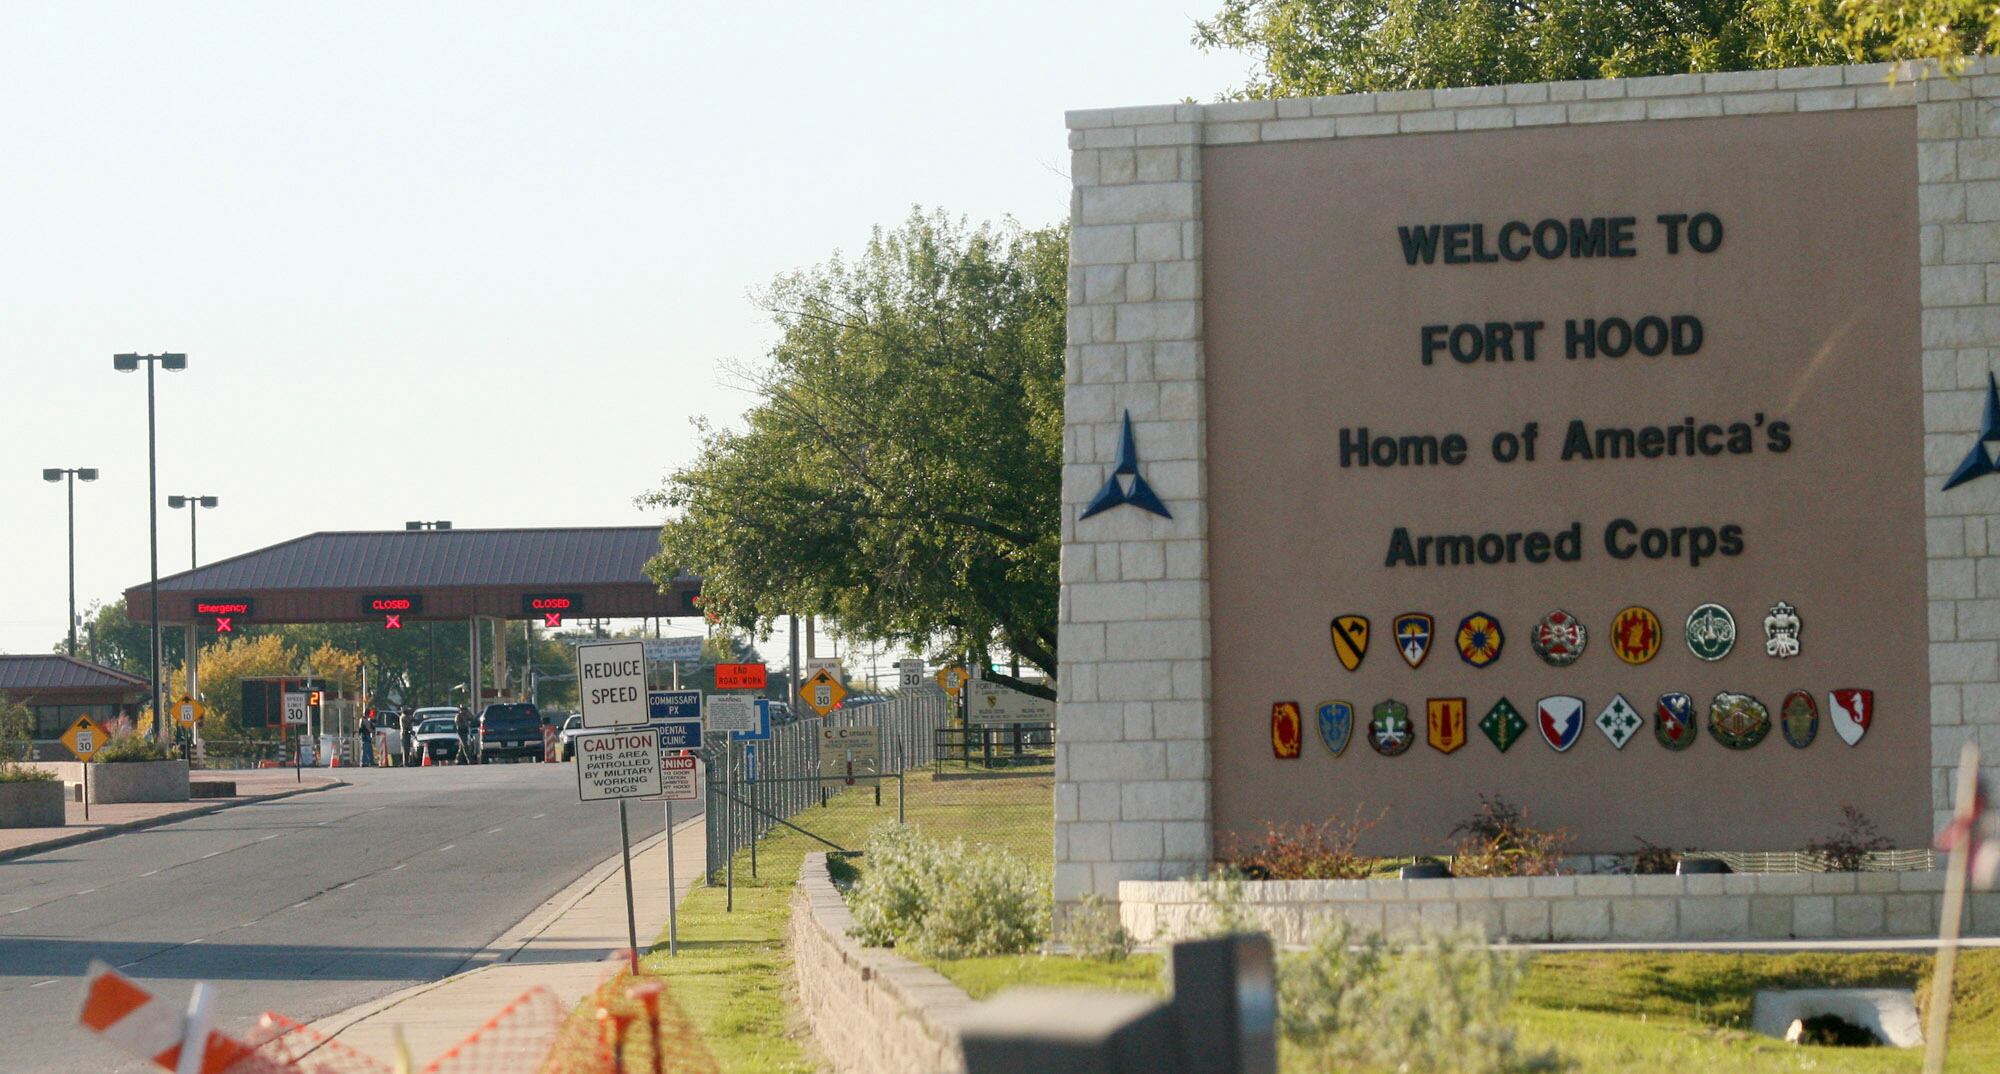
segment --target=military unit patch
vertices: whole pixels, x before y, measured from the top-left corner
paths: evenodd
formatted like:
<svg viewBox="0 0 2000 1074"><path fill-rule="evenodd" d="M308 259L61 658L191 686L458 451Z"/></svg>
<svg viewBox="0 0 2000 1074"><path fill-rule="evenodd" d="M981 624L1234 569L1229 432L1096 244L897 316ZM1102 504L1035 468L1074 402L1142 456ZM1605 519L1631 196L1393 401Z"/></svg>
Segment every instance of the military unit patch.
<svg viewBox="0 0 2000 1074"><path fill-rule="evenodd" d="M1764 621L1767 655L1776 658L1788 658L1799 654L1802 624L1794 607L1781 600L1773 605Z"/></svg>
<svg viewBox="0 0 2000 1074"><path fill-rule="evenodd" d="M1864 736L1871 726L1874 714L1872 691L1860 689L1839 689L1829 693L1828 716L1837 734L1846 744L1853 746Z"/></svg>
<svg viewBox="0 0 2000 1074"><path fill-rule="evenodd" d="M1558 752L1565 752L1577 741L1585 721L1583 700L1572 696L1558 695L1541 699L1537 706L1537 724L1546 742Z"/></svg>
<svg viewBox="0 0 2000 1074"><path fill-rule="evenodd" d="M1719 661L1729 654L1736 642L1736 623L1727 608L1715 603L1704 603L1693 610L1686 621L1685 636L1690 651L1698 658L1705 661Z"/></svg>
<svg viewBox="0 0 2000 1074"><path fill-rule="evenodd" d="M1617 749L1621 749L1645 722L1640 715L1621 694L1615 694L1611 702L1596 716L1595 723Z"/></svg>
<svg viewBox="0 0 2000 1074"><path fill-rule="evenodd" d="M1709 715L1709 729L1712 736L1725 747L1737 750L1747 750L1757 745L1768 735L1772 722L1768 709L1754 696L1724 691L1714 695Z"/></svg>
<svg viewBox="0 0 2000 1074"><path fill-rule="evenodd" d="M1611 630L1611 643L1614 653L1627 664L1640 665L1649 662L1660 650L1662 634L1659 620L1648 608L1634 605L1621 610L1614 618Z"/></svg>
<svg viewBox="0 0 2000 1074"><path fill-rule="evenodd" d="M1413 612L1397 616L1392 625L1399 653L1412 670L1421 665L1430 651L1434 635L1435 621L1431 615Z"/></svg>
<svg viewBox="0 0 2000 1074"><path fill-rule="evenodd" d="M1819 714L1813 696L1805 690L1794 690L1786 696L1780 707L1779 724L1784 738L1793 747L1804 748L1812 744L1816 737L1819 725Z"/></svg>
<svg viewBox="0 0 2000 1074"><path fill-rule="evenodd" d="M1676 751L1684 750L1692 745L1698 735L1698 724L1692 706L1692 699L1687 693L1671 692L1660 696L1656 707L1654 728L1656 739L1664 748Z"/></svg>
<svg viewBox="0 0 2000 1074"><path fill-rule="evenodd" d="M1507 698L1501 697L1479 722L1480 729L1499 751L1504 753L1529 729L1526 720Z"/></svg>
<svg viewBox="0 0 2000 1074"><path fill-rule="evenodd" d="M1300 756L1302 734L1300 708L1297 702L1283 701L1272 704L1271 731L1274 754L1279 759L1293 759Z"/></svg>
<svg viewBox="0 0 2000 1074"><path fill-rule="evenodd" d="M1339 662L1349 672L1355 671L1360 665L1368 649L1370 624L1365 616L1349 614L1339 616L1333 619L1330 626L1332 644Z"/></svg>
<svg viewBox="0 0 2000 1074"><path fill-rule="evenodd" d="M1448 754L1461 747L1466 739L1466 701L1462 698L1433 698L1427 700L1428 743L1441 752Z"/></svg>
<svg viewBox="0 0 2000 1074"><path fill-rule="evenodd" d="M1328 750L1336 757L1341 755L1350 742L1355 722L1355 707L1348 701L1324 701L1317 706L1318 725L1321 737Z"/></svg>
<svg viewBox="0 0 2000 1074"><path fill-rule="evenodd" d="M1368 736L1371 747L1384 756L1397 756L1408 750L1413 742L1413 730L1408 713L1408 707L1400 701L1389 699L1375 705L1368 729Z"/></svg>
<svg viewBox="0 0 2000 1074"><path fill-rule="evenodd" d="M1582 655L1589 634L1583 624L1568 613L1559 609L1550 613L1541 620L1530 634L1531 648L1550 666L1563 667L1573 664Z"/></svg>
<svg viewBox="0 0 2000 1074"><path fill-rule="evenodd" d="M1475 612L1461 620L1456 638L1458 650L1462 659L1474 668L1485 668L1499 659L1504 645L1504 636L1499 623L1494 617L1482 612Z"/></svg>

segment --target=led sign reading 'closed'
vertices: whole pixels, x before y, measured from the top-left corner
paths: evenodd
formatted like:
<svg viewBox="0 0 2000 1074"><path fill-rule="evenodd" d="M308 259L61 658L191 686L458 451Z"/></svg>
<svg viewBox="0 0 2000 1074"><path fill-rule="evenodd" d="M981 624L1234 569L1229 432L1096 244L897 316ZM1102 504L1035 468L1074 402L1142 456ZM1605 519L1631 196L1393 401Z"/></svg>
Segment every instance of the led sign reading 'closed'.
<svg viewBox="0 0 2000 1074"><path fill-rule="evenodd" d="M383 616L383 628L390 630L404 629L404 616L415 616L422 611L422 597L418 595L372 595L363 598L364 614Z"/></svg>
<svg viewBox="0 0 2000 1074"><path fill-rule="evenodd" d="M541 617L546 627L562 627L565 616L580 614L583 609L582 596L575 594L527 594L522 597L524 614Z"/></svg>

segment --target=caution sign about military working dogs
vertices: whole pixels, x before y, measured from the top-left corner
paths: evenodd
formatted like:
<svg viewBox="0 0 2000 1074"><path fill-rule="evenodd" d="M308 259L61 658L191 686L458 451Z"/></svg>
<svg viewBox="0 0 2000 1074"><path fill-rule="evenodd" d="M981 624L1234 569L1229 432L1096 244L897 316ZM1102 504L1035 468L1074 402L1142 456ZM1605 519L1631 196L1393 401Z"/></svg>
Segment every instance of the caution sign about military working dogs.
<svg viewBox="0 0 2000 1074"><path fill-rule="evenodd" d="M576 735L574 742L579 793L581 801L591 801L660 796L663 792L658 730L651 728Z"/></svg>

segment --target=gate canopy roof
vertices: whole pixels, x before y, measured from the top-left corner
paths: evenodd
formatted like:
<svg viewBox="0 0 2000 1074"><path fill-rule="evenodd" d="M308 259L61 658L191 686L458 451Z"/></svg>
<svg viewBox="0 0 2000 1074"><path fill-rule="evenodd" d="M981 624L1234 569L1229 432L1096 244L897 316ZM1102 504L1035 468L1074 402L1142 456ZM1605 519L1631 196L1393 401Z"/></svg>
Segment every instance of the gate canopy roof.
<svg viewBox="0 0 2000 1074"><path fill-rule="evenodd" d="M219 632L231 632L239 625L314 622L375 622L394 628L411 621L479 616L534 620L556 627L573 618L627 618L696 615L700 579L682 572L664 593L644 572L646 562L660 551L656 526L598 528L380 531L314 533L159 579L161 621L211 625ZM136 622L150 618L148 584L142 583L126 590L127 609Z"/></svg>

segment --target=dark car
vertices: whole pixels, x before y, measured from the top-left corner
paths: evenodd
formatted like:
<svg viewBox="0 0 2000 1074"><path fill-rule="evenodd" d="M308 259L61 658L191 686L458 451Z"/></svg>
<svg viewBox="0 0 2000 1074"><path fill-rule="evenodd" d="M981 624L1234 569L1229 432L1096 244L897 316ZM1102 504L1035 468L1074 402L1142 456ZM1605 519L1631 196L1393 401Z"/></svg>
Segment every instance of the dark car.
<svg viewBox="0 0 2000 1074"><path fill-rule="evenodd" d="M475 735L477 762L483 764L499 758L528 759L539 762L545 757L541 715L535 705L527 703L495 703L487 706L480 715Z"/></svg>

